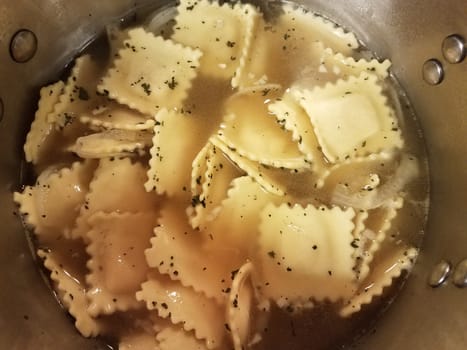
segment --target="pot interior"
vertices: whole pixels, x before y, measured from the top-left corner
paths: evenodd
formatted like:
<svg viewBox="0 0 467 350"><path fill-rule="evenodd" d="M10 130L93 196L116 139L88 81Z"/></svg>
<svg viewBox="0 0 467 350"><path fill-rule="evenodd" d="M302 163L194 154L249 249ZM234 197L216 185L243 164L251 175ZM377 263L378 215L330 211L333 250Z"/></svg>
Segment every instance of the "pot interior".
<svg viewBox="0 0 467 350"><path fill-rule="evenodd" d="M344 1L305 0L298 2L350 29L379 56L391 59L394 73L407 95L417 116L423 132L429 161L431 190L428 224L420 257L403 291L375 327L375 331L358 341L357 349L438 349L442 348L453 349L467 347L466 291L453 285L449 279L441 288L433 289L426 282L433 268L442 258L455 265L467 257L464 210L467 190L467 123L465 118L467 111L467 60L453 65L443 57L441 49L443 40L452 33L467 36L467 23L461 14L465 12L465 0L452 0L449 4L437 1L414 1L392 0L384 2L356 0ZM28 174L23 162L22 146L27 129L32 119L40 87L59 78L67 64L94 38L101 33L105 24L120 18L136 18L147 10L147 4L154 9L164 5L165 1L141 1L118 0L97 2L86 0L78 2L41 0L37 1L20 0L12 4L3 4L0 13L0 41L2 48L0 52L0 137L4 151L0 166L0 196L1 200L0 217L3 227L0 243L5 249L0 258L0 269L4 286L1 290L0 341L7 349L103 349L107 347L100 341L82 338L74 329L69 317L58 307L51 291L46 285L30 252L30 246L17 215L11 194ZM10 41L21 28L32 32L37 40L37 50L32 58L23 62L14 61L10 47ZM424 81L422 74L423 63L435 57L443 65L444 79L439 85L431 85Z"/></svg>

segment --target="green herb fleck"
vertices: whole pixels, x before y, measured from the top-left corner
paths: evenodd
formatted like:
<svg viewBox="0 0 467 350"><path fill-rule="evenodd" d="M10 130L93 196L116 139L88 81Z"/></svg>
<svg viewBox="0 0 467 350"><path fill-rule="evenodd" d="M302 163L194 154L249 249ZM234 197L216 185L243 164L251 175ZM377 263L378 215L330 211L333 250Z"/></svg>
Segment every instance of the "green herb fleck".
<svg viewBox="0 0 467 350"><path fill-rule="evenodd" d="M152 91L151 92L151 88L150 84L146 83L142 83L141 86L146 94L148 95L146 96L150 96Z"/></svg>
<svg viewBox="0 0 467 350"><path fill-rule="evenodd" d="M89 95L87 91L82 87L79 87L78 96L79 99L85 101L89 100Z"/></svg>

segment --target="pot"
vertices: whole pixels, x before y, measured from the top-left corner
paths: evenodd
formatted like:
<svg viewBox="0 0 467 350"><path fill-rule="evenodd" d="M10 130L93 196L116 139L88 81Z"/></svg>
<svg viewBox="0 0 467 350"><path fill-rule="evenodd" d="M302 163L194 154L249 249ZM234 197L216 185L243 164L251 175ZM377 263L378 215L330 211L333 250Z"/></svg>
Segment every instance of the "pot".
<svg viewBox="0 0 467 350"><path fill-rule="evenodd" d="M380 1L350 0L346 1L300 0L298 2L350 29L379 56L390 58L393 63L393 72L406 92L418 117L424 136L429 160L431 188L429 217L421 254L411 275L398 298L370 332L354 345L359 349L427 349L467 349L467 288L467 246L465 200L467 196L467 59L462 61L462 36L467 39L466 0L392 0ZM67 315L57 304L52 292L45 283L31 252L31 247L17 216L11 193L18 189L26 171L22 161L22 144L32 118L40 86L59 78L63 69L89 41L102 31L105 24L113 20L138 13L144 4L156 9L168 1L132 0L71 1L61 0L3 0L0 6L0 138L3 152L0 162L0 220L2 224L0 266L2 286L0 290L0 343L3 349L106 349L106 345L96 340L84 339L75 330ZM460 62L455 63L457 51Z"/></svg>

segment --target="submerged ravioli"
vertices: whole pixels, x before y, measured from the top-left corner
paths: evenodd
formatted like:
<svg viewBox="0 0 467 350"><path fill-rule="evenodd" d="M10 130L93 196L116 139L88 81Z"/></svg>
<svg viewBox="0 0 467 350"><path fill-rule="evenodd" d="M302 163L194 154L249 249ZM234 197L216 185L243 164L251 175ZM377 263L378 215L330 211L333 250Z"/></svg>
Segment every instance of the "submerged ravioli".
<svg viewBox="0 0 467 350"><path fill-rule="evenodd" d="M181 324L184 330L189 331L193 330L196 338L205 340L206 345L209 349L213 349L222 345L224 336L223 315L222 309L216 301L196 292L191 288L185 287L178 282L170 280L170 278L156 274L151 273L148 280L141 285L142 289L136 295L137 299L145 302L149 310L157 310L159 317L170 319L173 324Z"/></svg>
<svg viewBox="0 0 467 350"><path fill-rule="evenodd" d="M38 250L38 256L44 260L44 267L50 271L50 278L55 284L58 294L64 305L75 319L75 326L82 335L86 337L95 336L101 333L105 326L101 321L92 317L87 311L89 304L86 294L85 273L85 264L87 257L82 247L82 243L78 240L63 240L60 245L60 250L52 251Z"/></svg>
<svg viewBox="0 0 467 350"><path fill-rule="evenodd" d="M180 281L182 285L191 287L195 290L220 303L224 302L230 287L230 273L241 265L243 259L237 254L233 254L227 246L216 250L208 249L211 247L203 247L203 240L198 231L192 229L187 221L179 220L185 209L172 205L163 208L159 224L154 230L154 236L151 240L151 248L145 251L146 259L150 267L157 269L162 274L168 275L171 279ZM193 247L199 247L194 251Z"/></svg>
<svg viewBox="0 0 467 350"><path fill-rule="evenodd" d="M124 311L140 307L135 297L135 293L139 290L140 284L145 281L148 267L144 258L144 250L149 247L149 239L156 221L156 216L152 213L119 213L115 212L107 214L102 212L98 212L89 218L88 223L91 228L87 235L90 242L86 249L91 258L87 263L90 273L85 277L91 288L87 293L90 304L88 310L91 315L108 314L118 311Z"/></svg>

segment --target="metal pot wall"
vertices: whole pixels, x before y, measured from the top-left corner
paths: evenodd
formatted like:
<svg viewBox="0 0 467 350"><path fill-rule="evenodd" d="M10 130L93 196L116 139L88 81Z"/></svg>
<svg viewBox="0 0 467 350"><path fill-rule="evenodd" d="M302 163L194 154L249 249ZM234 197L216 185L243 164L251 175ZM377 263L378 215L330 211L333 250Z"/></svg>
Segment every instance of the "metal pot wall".
<svg viewBox="0 0 467 350"><path fill-rule="evenodd" d="M457 52L451 48L445 58L442 52L443 39L452 34L467 37L467 9L465 0L388 0L384 1L350 0L302 0L305 5L355 31L359 38L380 56L390 58L393 63L393 71L405 89L419 119L425 138L429 158L431 185L431 204L427 230L421 255L403 291L371 333L359 341L357 349L427 349L467 349L467 289L460 287L467 284L467 260L467 233L465 214L467 191L467 59L458 63L449 63ZM18 186L23 170L21 163L24 137L32 118L39 87L56 79L67 62L111 20L128 14L148 0L83 0L79 1L59 0L0 0L0 141L3 154L0 160L0 221L2 225L0 239L2 250L0 257L0 348L5 349L102 349L106 346L94 340L84 339L78 334L44 282L30 252L27 240L15 210L11 194ZM423 80L422 69L426 60L436 58L444 71L444 79L439 85L432 85ZM450 263L454 271L440 287L434 288L427 283L431 276L433 284L442 277L432 274L434 269L443 259ZM37 51L28 52L28 43L34 43L37 39ZM30 31L18 37L14 35L23 29ZM165 2L154 0L155 8ZM428 74L427 79L436 78L436 74Z"/></svg>

